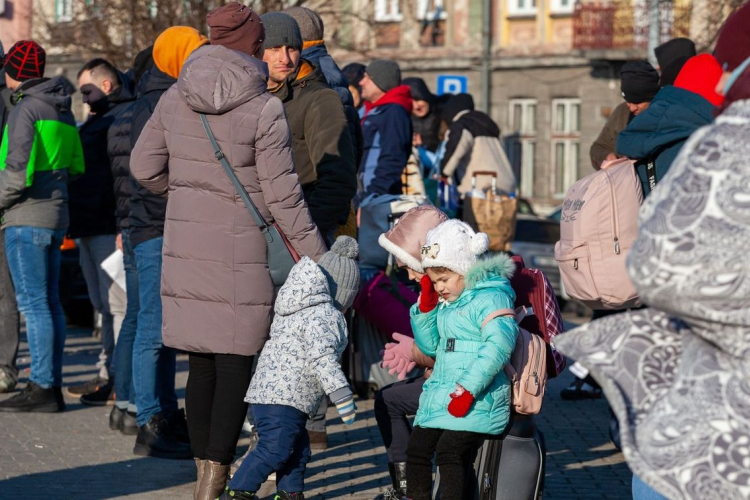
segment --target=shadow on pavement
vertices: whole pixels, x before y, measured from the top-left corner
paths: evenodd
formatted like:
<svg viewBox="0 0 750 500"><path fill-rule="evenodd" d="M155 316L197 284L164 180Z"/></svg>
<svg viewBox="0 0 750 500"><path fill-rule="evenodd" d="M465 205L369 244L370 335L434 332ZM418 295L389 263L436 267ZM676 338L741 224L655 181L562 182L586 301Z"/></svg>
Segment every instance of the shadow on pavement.
<svg viewBox="0 0 750 500"><path fill-rule="evenodd" d="M42 493L43 497L63 500L106 499L158 491L193 482L195 481L195 466L192 461L176 461L151 458L138 458L125 461L32 474L0 481L0 495L4 500L17 499L28 499ZM43 491L38 490L40 483L44 485ZM161 496L154 494L154 499Z"/></svg>

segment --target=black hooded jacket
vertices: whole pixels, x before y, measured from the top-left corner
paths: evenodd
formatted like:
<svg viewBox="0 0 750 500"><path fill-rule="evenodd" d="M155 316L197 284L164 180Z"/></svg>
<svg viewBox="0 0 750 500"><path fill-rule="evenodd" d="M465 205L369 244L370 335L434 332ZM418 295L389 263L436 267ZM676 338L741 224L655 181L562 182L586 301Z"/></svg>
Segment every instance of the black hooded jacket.
<svg viewBox="0 0 750 500"><path fill-rule="evenodd" d="M152 239L163 236L167 202L167 197L154 194L139 184L131 177L131 185L133 192L130 202L130 238L133 246ZM142 76L138 86L137 99L132 108L132 118L130 130L130 150L134 147L142 131L155 109L161 96L177 81L154 66Z"/></svg>
<svg viewBox="0 0 750 500"><path fill-rule="evenodd" d="M105 113L90 116L78 130L83 148L85 164L85 173L71 183L69 187L69 202L70 222L68 234L72 239L118 233L116 218L121 216L115 194L116 188L109 156L109 133L112 125L134 100L133 81L120 74L122 85L107 96L108 109Z"/></svg>
<svg viewBox="0 0 750 500"><path fill-rule="evenodd" d="M403 84L408 85L411 90L413 99L427 101L430 106L430 112L424 117L417 117L412 114L412 122L414 134L420 134L422 141L422 145L428 150L434 152L438 149L440 142L439 136L441 107L451 95L439 96L432 94L423 79L415 77L411 77L403 80Z"/></svg>

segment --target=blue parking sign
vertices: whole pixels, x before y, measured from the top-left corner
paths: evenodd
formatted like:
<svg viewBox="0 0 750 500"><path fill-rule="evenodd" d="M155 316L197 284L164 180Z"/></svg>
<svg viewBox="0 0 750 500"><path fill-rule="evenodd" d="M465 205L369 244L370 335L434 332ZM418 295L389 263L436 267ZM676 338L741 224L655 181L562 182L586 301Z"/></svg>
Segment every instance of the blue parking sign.
<svg viewBox="0 0 750 500"><path fill-rule="evenodd" d="M468 87L468 77L461 75L437 75L437 95L467 93Z"/></svg>

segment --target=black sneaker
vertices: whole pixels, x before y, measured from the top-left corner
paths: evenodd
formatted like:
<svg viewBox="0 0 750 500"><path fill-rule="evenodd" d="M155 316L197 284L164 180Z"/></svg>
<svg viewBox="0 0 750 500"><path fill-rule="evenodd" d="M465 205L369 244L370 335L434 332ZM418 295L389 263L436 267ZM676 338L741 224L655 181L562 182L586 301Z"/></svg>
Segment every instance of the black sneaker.
<svg viewBox="0 0 750 500"><path fill-rule="evenodd" d="M136 419L136 413L127 411L123 418L121 432L125 435L137 435L139 430Z"/></svg>
<svg viewBox="0 0 750 500"><path fill-rule="evenodd" d="M178 411L174 412L167 417L170 434L179 442L190 444L189 434L184 409L179 409Z"/></svg>
<svg viewBox="0 0 750 500"><path fill-rule="evenodd" d="M53 386L53 389L56 400L57 400L60 411L64 411L66 409L66 405L63 394L61 386Z"/></svg>
<svg viewBox="0 0 750 500"><path fill-rule="evenodd" d="M109 379L104 379L97 375L94 379L79 385L71 386L66 387L66 391L69 396L74 397L79 397L86 394L90 394L98 391L101 387L105 386L109 383Z"/></svg>
<svg viewBox="0 0 750 500"><path fill-rule="evenodd" d="M111 411L109 417L109 428L114 431L118 431L122 430L123 421L124 417L127 413L126 409L121 409L116 406L114 406Z"/></svg>
<svg viewBox="0 0 750 500"><path fill-rule="evenodd" d="M184 443L177 441L169 431L169 424L166 418L162 414L157 414L152 416L148 423L139 428L133 453L139 456L148 456L171 459L192 459L193 455L189 444Z"/></svg>
<svg viewBox="0 0 750 500"><path fill-rule="evenodd" d="M22 392L4 401L0 402L0 412L30 412L53 413L65 410L64 402L61 404L54 388L45 389L30 381L26 386Z"/></svg>
<svg viewBox="0 0 750 500"><path fill-rule="evenodd" d="M583 379L576 378L569 386L561 391L560 395L563 400L575 400L594 399L598 399L602 397L602 392L601 388L593 386L585 380Z"/></svg>
<svg viewBox="0 0 750 500"><path fill-rule="evenodd" d="M113 377L103 385L99 386L99 388L93 392L81 395L80 400L82 404L90 406L101 406L114 405L115 401L114 382L114 377Z"/></svg>

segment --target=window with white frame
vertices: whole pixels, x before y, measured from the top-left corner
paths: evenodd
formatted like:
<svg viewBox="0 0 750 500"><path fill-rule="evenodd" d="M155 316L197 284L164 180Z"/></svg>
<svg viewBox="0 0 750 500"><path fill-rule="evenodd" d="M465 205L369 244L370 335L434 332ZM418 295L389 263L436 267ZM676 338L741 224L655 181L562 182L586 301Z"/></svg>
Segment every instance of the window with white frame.
<svg viewBox="0 0 750 500"><path fill-rule="evenodd" d="M418 0L416 4L417 8L417 19L424 21L444 20L448 17L444 7L444 0Z"/></svg>
<svg viewBox="0 0 750 500"><path fill-rule="evenodd" d="M55 14L55 18L57 22L69 22L73 20L73 0L56 0L55 7L56 7Z"/></svg>
<svg viewBox="0 0 750 500"><path fill-rule="evenodd" d="M572 14L575 9L575 0L551 0L551 14Z"/></svg>
<svg viewBox="0 0 750 500"><path fill-rule="evenodd" d="M536 15L537 11L537 0L507 0L508 4L508 13L512 16L517 16Z"/></svg>
<svg viewBox="0 0 750 500"><path fill-rule="evenodd" d="M403 16L400 4L400 0L375 0L375 22L400 22L403 20Z"/></svg>
<svg viewBox="0 0 750 500"><path fill-rule="evenodd" d="M577 181L581 155L580 137L581 133L581 100L576 98L554 99L552 105L552 132L551 136L552 152L552 165L554 196L562 199L570 186Z"/></svg>
<svg viewBox="0 0 750 500"><path fill-rule="evenodd" d="M519 187L521 197L534 197L536 147L537 99L521 98L523 99L512 99L509 104L509 128L513 133L510 144L510 161L516 174L520 177Z"/></svg>

